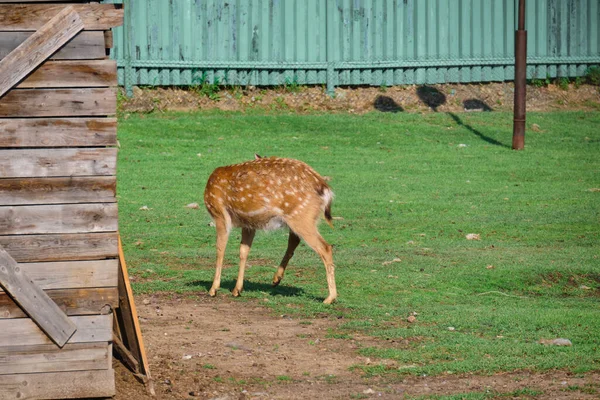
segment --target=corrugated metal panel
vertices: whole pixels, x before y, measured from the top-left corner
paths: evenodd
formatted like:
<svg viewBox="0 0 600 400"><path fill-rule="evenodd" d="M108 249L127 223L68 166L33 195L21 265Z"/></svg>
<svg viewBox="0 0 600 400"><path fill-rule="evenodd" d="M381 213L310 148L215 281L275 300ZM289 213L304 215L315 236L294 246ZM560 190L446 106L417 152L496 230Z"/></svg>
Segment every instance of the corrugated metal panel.
<svg viewBox="0 0 600 400"><path fill-rule="evenodd" d="M115 48L112 56L119 61L119 81L124 83L126 69L133 85L190 85L207 81L230 85L278 85L288 83L342 85L380 85L500 81L514 79L514 59L515 0L130 0L126 0L126 26L130 26L128 47L123 29L115 29ZM600 64L599 32L600 12L597 0L538 0L527 2L528 58L528 76L539 78L582 75L590 64Z"/></svg>

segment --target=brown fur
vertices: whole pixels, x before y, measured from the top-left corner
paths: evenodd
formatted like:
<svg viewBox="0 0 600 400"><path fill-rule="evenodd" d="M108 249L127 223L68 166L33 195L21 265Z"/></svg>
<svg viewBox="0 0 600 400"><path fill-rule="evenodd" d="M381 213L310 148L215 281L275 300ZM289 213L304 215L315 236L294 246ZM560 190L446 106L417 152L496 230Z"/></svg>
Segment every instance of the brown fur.
<svg viewBox="0 0 600 400"><path fill-rule="evenodd" d="M271 229L286 225L290 228L290 233L287 250L273 279L273 285L278 285L283 277L285 270L301 238L319 254L326 267L329 295L324 302L328 304L333 302L337 296L331 247L318 232L317 225L320 215L324 216L327 222L331 225L331 204L334 194L325 180L307 164L297 160L273 157L263 158L256 156L255 160L239 164L217 168L210 176L204 194L205 206L215 222L217 233L217 261L214 281L209 293L213 297L219 288L225 248L231 228L242 227L242 241L240 249L240 266L237 283L233 291L234 296L238 296L243 288L243 279L246 261L256 230L261 229Z"/></svg>

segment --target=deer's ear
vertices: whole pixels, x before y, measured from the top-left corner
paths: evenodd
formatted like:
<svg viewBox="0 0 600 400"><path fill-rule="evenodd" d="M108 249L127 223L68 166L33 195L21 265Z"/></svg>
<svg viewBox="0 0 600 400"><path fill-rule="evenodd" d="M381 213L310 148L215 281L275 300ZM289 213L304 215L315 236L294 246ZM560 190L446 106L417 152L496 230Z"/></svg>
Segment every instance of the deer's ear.
<svg viewBox="0 0 600 400"><path fill-rule="evenodd" d="M259 155L257 154L253 155L255 156L255 160L257 160L263 158Z"/></svg>

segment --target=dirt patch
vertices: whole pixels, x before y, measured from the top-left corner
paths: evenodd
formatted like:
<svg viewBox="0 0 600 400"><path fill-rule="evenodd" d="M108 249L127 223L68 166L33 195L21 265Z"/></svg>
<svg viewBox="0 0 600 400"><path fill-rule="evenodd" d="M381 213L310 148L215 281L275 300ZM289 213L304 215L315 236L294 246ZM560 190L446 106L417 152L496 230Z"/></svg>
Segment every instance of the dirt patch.
<svg viewBox="0 0 600 400"><path fill-rule="evenodd" d="M449 112L476 111L512 111L514 96L514 85L510 83L488 83L490 84L440 85L416 85L385 87L336 87L334 98L328 95L323 87L282 87L266 89L251 86L226 89L214 89L208 93L199 89L157 88L134 88L134 96L129 99L121 95L120 109L125 112L179 111L206 110L245 111L254 109L272 111L287 111L300 113L326 111L360 114L372 111L389 112L426 112L430 111ZM578 110L600 110L600 91L598 86L569 84L567 88L551 84L546 86L537 87L532 85L527 88L527 111Z"/></svg>
<svg viewBox="0 0 600 400"><path fill-rule="evenodd" d="M562 370L543 373L518 372L483 376L457 376L385 378L363 376L361 371L349 368L356 364L385 363L385 360L371 360L359 355L357 350L364 345L372 346L378 340L370 337L334 338L327 334L335 330L340 321L332 317L306 319L274 314L259 301L242 301L234 299L224 292L214 299L202 294L192 299L170 295L136 296L136 301L157 399L299 399L400 398L416 396L480 392L511 393L512 398L561 399L596 399L600 390L600 372L576 376ZM132 400L151 399L144 387L116 360L117 400Z"/></svg>

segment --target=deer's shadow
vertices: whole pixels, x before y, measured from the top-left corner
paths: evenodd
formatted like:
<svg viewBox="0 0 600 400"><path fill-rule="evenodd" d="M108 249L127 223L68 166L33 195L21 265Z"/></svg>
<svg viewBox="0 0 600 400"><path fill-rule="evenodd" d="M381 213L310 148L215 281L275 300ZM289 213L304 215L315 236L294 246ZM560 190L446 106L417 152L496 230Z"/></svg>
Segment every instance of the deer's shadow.
<svg viewBox="0 0 600 400"><path fill-rule="evenodd" d="M269 283L259 283L251 281L244 281L242 296L244 292L265 292L269 293L273 296L292 297L311 297L301 288L285 284L285 278L279 285L274 287ZM212 287L212 281L202 280L195 280L186 284L186 286L203 288L207 291ZM236 281L233 279L221 280L221 285L220 292L230 291L235 287Z"/></svg>

